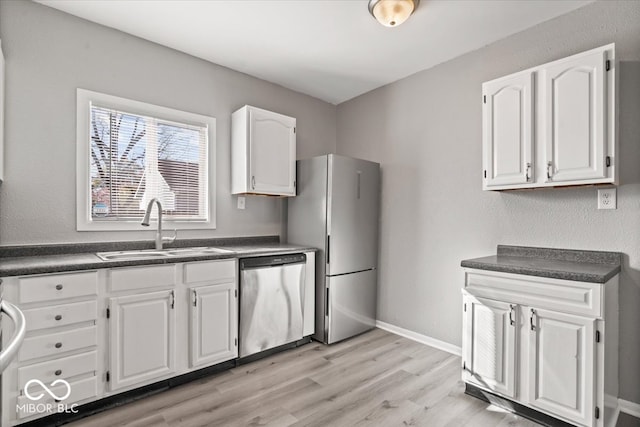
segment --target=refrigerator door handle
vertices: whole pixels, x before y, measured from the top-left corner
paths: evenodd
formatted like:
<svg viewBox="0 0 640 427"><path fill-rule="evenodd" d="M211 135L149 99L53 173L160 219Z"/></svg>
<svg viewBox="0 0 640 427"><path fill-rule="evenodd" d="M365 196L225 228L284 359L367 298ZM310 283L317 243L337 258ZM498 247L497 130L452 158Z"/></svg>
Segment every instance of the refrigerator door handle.
<svg viewBox="0 0 640 427"><path fill-rule="evenodd" d="M325 309L325 314L328 318L329 314L329 288L326 288L326 292Z"/></svg>
<svg viewBox="0 0 640 427"><path fill-rule="evenodd" d="M330 235L327 235L327 241L326 258L326 264L329 264L330 260Z"/></svg>

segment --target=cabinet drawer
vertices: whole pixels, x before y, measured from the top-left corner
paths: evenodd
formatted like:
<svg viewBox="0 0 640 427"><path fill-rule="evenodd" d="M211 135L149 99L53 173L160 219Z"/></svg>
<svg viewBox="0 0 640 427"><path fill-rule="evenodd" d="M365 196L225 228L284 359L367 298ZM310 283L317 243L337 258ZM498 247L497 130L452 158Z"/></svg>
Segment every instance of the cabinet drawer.
<svg viewBox="0 0 640 427"><path fill-rule="evenodd" d="M137 267L127 268L120 268L111 270L111 274L110 287L112 292L149 288L164 287L174 286L176 281L175 278L175 263L170 265Z"/></svg>
<svg viewBox="0 0 640 427"><path fill-rule="evenodd" d="M26 322L27 331L42 329L82 322L96 320L97 318L97 301L86 301L77 303L64 304L48 307L24 310Z"/></svg>
<svg viewBox="0 0 640 427"><path fill-rule="evenodd" d="M549 309L572 314L583 315L599 318L602 314L602 284L573 281L497 272L486 272L482 270L469 270L466 275L465 289L473 295L497 300Z"/></svg>
<svg viewBox="0 0 640 427"><path fill-rule="evenodd" d="M37 379L46 384L50 384L57 379L66 379L79 375L95 372L97 369L97 351L91 351L89 352L80 354L56 359L19 368L18 371L18 384L19 390L23 389L26 383L32 379Z"/></svg>
<svg viewBox="0 0 640 427"><path fill-rule="evenodd" d="M60 354L69 351L96 345L97 339L95 326L94 326L67 331L26 338L19 352L19 361L24 361L50 355Z"/></svg>
<svg viewBox="0 0 640 427"><path fill-rule="evenodd" d="M236 275L236 264L235 260L228 260L224 261L208 261L188 263L184 265L184 282L188 284L192 283L205 282L220 281L224 279L235 279Z"/></svg>
<svg viewBox="0 0 640 427"><path fill-rule="evenodd" d="M93 271L87 272L68 274L61 274L31 277L23 277L18 279L19 297L19 303L25 303L38 302L83 296L97 295L97 272Z"/></svg>
<svg viewBox="0 0 640 427"><path fill-rule="evenodd" d="M70 390L68 398L61 402L60 405L66 405L69 409L72 404L97 396L97 378L94 376L77 381L70 382L68 387L64 384L54 386L49 389L57 396L63 396ZM45 392L37 390L34 385L34 390L29 389L34 397L42 393L45 395L42 398L35 401L30 399L26 396L20 396L17 400L17 417L21 419L44 413L51 414L58 413L58 404L52 396Z"/></svg>

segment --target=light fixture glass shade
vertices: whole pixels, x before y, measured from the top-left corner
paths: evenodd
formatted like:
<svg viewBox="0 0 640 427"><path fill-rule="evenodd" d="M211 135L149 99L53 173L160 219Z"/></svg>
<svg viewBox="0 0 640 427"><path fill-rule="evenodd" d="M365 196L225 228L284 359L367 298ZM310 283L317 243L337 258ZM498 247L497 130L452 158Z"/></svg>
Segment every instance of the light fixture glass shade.
<svg viewBox="0 0 640 427"><path fill-rule="evenodd" d="M368 8L371 14L383 25L389 27L394 27L399 25L406 21L410 15L414 12L420 0L370 0Z"/></svg>

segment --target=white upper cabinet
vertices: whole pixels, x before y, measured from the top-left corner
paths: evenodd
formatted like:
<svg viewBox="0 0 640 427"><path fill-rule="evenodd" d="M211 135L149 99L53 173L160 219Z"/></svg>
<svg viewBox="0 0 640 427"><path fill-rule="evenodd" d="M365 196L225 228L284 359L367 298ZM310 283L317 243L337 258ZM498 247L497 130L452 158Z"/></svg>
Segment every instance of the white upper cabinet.
<svg viewBox="0 0 640 427"><path fill-rule="evenodd" d="M527 184L532 178L533 98L532 94L533 86L533 72L526 72L483 84L484 101L483 108L483 138L485 173L484 188L517 184Z"/></svg>
<svg viewBox="0 0 640 427"><path fill-rule="evenodd" d="M544 121L546 149L547 182L561 182L591 179L602 179L607 177L606 164L607 148L606 121L606 64L607 56L605 51L600 50L590 54L557 62L544 68L541 73L544 96Z"/></svg>
<svg viewBox="0 0 640 427"><path fill-rule="evenodd" d="M250 106L245 106L232 114L232 194L256 194L280 196L295 196L296 188L296 119L280 114Z"/></svg>
<svg viewBox="0 0 640 427"><path fill-rule="evenodd" d="M591 184L611 184L617 181L615 91L615 45L611 44L488 82L483 85L483 190L497 190Z"/></svg>

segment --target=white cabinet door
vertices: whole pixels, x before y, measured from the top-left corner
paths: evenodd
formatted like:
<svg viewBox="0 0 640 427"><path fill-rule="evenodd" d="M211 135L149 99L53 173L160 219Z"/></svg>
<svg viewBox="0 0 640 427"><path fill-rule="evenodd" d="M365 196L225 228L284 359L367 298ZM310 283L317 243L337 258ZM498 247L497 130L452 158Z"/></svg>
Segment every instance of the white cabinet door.
<svg viewBox="0 0 640 427"><path fill-rule="evenodd" d="M237 328L238 322L237 311L236 282L225 283L191 288L191 318L190 339L191 343L190 366L195 367L205 365L210 365L236 358L238 353L237 340Z"/></svg>
<svg viewBox="0 0 640 427"><path fill-rule="evenodd" d="M110 298L109 302L110 318L109 330L110 344L110 376L111 390L117 390L125 387L150 381L175 372L175 296L174 291L157 292Z"/></svg>
<svg viewBox="0 0 640 427"><path fill-rule="evenodd" d="M485 188L515 184L525 184L533 180L533 167L532 163L533 151L533 83L534 73L530 71L483 84L484 101L483 106L483 136Z"/></svg>
<svg viewBox="0 0 640 427"><path fill-rule="evenodd" d="M515 397L516 376L516 329L518 306L502 302L473 297L469 295L465 295L463 300L464 304L463 319L463 359L464 365L463 380L496 392L508 397Z"/></svg>
<svg viewBox="0 0 640 427"><path fill-rule="evenodd" d="M544 411L555 414L584 425L592 425L594 418L594 378L595 374L594 353L594 319L560 313L552 311L532 308L529 312L529 368L530 372L529 385L529 405Z"/></svg>
<svg viewBox="0 0 640 427"><path fill-rule="evenodd" d="M257 108L249 108L250 173L250 192L255 193L283 195L295 195L296 159L296 135L295 131L296 119Z"/></svg>
<svg viewBox="0 0 640 427"><path fill-rule="evenodd" d="M544 137L546 141L547 182L560 182L603 178L607 177L606 168L607 145L606 141L607 129L606 113L607 97L605 92L607 85L605 64L606 60L606 52L601 50L590 54L556 62L542 69L542 78L544 102L541 110L544 121Z"/></svg>

